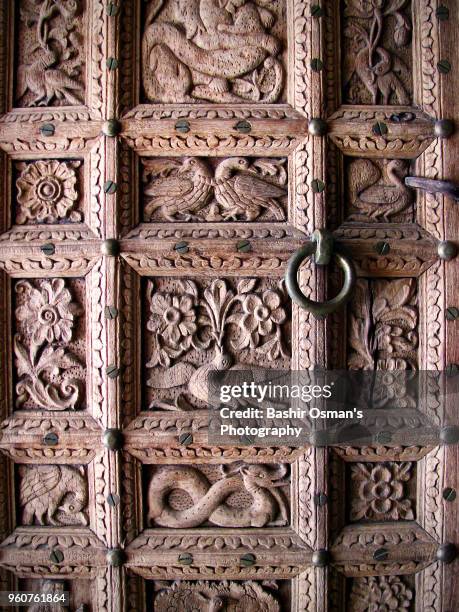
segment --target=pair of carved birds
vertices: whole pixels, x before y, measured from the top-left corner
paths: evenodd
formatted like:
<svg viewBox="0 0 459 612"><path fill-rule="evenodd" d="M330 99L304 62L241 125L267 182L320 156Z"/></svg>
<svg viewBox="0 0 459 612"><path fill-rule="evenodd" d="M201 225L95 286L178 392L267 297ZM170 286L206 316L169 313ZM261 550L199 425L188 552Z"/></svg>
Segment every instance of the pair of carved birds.
<svg viewBox="0 0 459 612"><path fill-rule="evenodd" d="M153 176L143 191L148 198L145 208L145 215L148 220L157 211L166 219L170 221L182 220L187 221L199 218L198 214L209 204L213 195L221 210L221 215L224 221L244 219L251 222L261 214L262 210L269 210L277 220L283 220L285 216L284 210L277 200L286 195L286 189L258 175L250 166L250 160L239 157L224 159L217 167L214 176L207 162L198 158L187 157L183 160L153 160L144 162L146 176Z"/></svg>

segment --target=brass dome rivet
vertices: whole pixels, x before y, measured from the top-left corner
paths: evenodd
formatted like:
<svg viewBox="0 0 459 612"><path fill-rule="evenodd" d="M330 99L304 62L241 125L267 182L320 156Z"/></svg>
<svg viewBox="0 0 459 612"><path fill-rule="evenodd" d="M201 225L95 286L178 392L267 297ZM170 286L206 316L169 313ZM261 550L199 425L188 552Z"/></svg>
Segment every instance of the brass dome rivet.
<svg viewBox="0 0 459 612"><path fill-rule="evenodd" d="M103 134L109 137L113 137L120 133L121 129L121 124L118 120L114 119L111 119L103 123L102 130Z"/></svg>
<svg viewBox="0 0 459 612"><path fill-rule="evenodd" d="M119 242L115 239L107 239L102 243L101 247L101 251L103 255L108 256L115 256L119 254L120 250L120 246Z"/></svg>
<svg viewBox="0 0 459 612"><path fill-rule="evenodd" d="M437 560L445 564L448 564L455 560L457 556L457 550L456 546L452 543L448 543L441 545L438 549L436 554Z"/></svg>
<svg viewBox="0 0 459 612"><path fill-rule="evenodd" d="M330 554L328 550L324 549L321 549L314 551L312 557L312 562L314 566L319 567L325 567L329 564L330 560Z"/></svg>
<svg viewBox="0 0 459 612"><path fill-rule="evenodd" d="M437 246L437 252L440 259L447 261L454 259L457 255L457 246L453 242L449 241L440 241Z"/></svg>
<svg viewBox="0 0 459 612"><path fill-rule="evenodd" d="M434 132L437 137L442 138L448 138L454 133L455 129L455 125L453 121L448 119L440 119L434 122Z"/></svg>
<svg viewBox="0 0 459 612"><path fill-rule="evenodd" d="M103 442L104 446L110 450L116 451L121 449L123 445L123 436L122 432L118 429L114 428L106 429L103 435Z"/></svg>
<svg viewBox="0 0 459 612"><path fill-rule="evenodd" d="M323 136L327 133L328 129L327 122L320 118L312 118L309 122L308 126L308 130L311 135L316 136Z"/></svg>
<svg viewBox="0 0 459 612"><path fill-rule="evenodd" d="M43 438L43 444L47 446L54 446L58 444L59 439L58 435L54 432L48 432Z"/></svg>
<svg viewBox="0 0 459 612"><path fill-rule="evenodd" d="M106 555L106 559L109 565L113 567L118 567L122 566L125 560L125 554L122 549L116 548L117 549L112 549L108 551Z"/></svg>

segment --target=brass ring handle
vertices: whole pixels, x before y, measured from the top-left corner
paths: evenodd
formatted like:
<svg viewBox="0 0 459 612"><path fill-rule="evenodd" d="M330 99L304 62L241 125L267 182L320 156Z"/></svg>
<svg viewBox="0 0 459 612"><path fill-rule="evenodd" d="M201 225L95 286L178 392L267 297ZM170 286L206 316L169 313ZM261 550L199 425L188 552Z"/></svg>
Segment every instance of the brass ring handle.
<svg viewBox="0 0 459 612"><path fill-rule="evenodd" d="M351 260L344 255L335 250L330 233L320 230L314 233L312 241L307 243L295 252L288 262L285 277L287 290L292 300L302 308L312 313L315 317L320 318L324 317L340 308L350 297L356 280L356 274L354 266ZM344 283L339 293L333 298L324 302L316 302L306 297L300 289L298 281L298 273L301 265L310 255L315 255L322 250L320 244L325 240L329 250L329 256L324 259L328 263L332 255L338 265L344 271ZM317 261L316 255L316 265L324 265ZM323 254L320 261L324 261Z"/></svg>

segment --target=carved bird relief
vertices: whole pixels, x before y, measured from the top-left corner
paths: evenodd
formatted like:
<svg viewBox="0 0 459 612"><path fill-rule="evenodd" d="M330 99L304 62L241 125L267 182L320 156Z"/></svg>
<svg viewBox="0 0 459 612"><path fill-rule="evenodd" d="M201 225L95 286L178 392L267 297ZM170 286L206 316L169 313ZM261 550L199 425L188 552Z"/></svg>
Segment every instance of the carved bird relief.
<svg viewBox="0 0 459 612"><path fill-rule="evenodd" d="M260 217L264 211L269 211L275 220L285 220L285 212L278 200L285 197L287 192L281 183L286 182L286 173L282 165L284 160L254 161L240 157L225 159L218 164L214 174L208 162L204 159L187 157L182 160L143 160L145 185L144 192L147 200L144 211L146 220L152 220L156 211L168 221L210 220L215 221L241 220L252 221ZM203 211L209 204L209 211Z"/></svg>
<svg viewBox="0 0 459 612"><path fill-rule="evenodd" d="M203 160L194 157L190 157L180 161L168 160L160 160L144 161L147 176L152 173L155 177L150 181L143 192L149 199L145 207L145 215L148 220L157 209L169 221L179 220L186 221L197 219L196 213L206 206L212 193L212 175L210 169Z"/></svg>
<svg viewBox="0 0 459 612"><path fill-rule="evenodd" d="M20 471L21 480L19 494L19 499L22 510L22 524L27 525L33 525L35 520L41 525L72 525L77 524L88 525L88 519L85 511L88 501L88 490L83 468L78 468L67 466L48 465L36 467L21 466Z"/></svg>
<svg viewBox="0 0 459 612"><path fill-rule="evenodd" d="M262 209L268 209L277 220L283 220L285 216L284 211L276 200L286 195L286 190L258 176L252 172L247 172L250 166L249 161L241 156L222 161L217 168L215 174L215 196L217 201L223 209L223 219L228 220L236 220L242 215L249 221L253 221L259 216Z"/></svg>
<svg viewBox="0 0 459 612"><path fill-rule="evenodd" d="M380 168L373 162L367 159L359 159L351 163L349 171L350 191L350 205L359 210L361 214L353 214L350 218L355 220L361 219L363 214L374 222L382 220L388 222L390 218L406 210L413 202L412 192L405 185L403 180L409 171L405 160L392 160L387 163L384 169L385 179L384 183L378 183L383 178Z"/></svg>

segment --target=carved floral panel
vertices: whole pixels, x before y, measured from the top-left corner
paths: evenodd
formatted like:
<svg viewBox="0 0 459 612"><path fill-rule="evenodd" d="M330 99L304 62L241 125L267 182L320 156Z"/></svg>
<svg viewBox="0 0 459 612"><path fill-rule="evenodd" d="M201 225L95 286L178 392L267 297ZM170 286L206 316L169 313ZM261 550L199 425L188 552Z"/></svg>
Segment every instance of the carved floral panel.
<svg viewBox="0 0 459 612"><path fill-rule="evenodd" d="M90 604L94 599L93 595L98 586L96 582L92 580L81 578L74 580L67 580L47 578L39 579L21 578L18 582L18 590L26 592L31 592L53 597L54 596L59 597L66 591L69 595L69 606L62 606L58 604L32 604L26 608L27 612L47 612L62 611L66 610L78 612L92 612L95 608Z"/></svg>
<svg viewBox="0 0 459 612"><path fill-rule="evenodd" d="M282 527L290 524L290 468L289 464L269 465L258 464L252 465L239 462L227 465L164 465L145 468L146 500L146 515L147 526L177 529L205 526L237 528L252 527Z"/></svg>
<svg viewBox="0 0 459 612"><path fill-rule="evenodd" d="M415 520L415 513L416 470L414 462L395 462L373 463L348 463L350 482L350 522L360 521Z"/></svg>
<svg viewBox="0 0 459 612"><path fill-rule="evenodd" d="M256 278L200 280L165 278L156 278L147 281L144 287L144 359L145 376L144 399L146 408L173 408L186 409L203 407L207 404L209 372L216 370L240 369L252 365L277 369L288 369L290 364L290 316L291 302L286 296L284 284L277 279Z"/></svg>
<svg viewBox="0 0 459 612"><path fill-rule="evenodd" d="M166 0L162 2L152 0L143 3L142 68L143 102L166 103L272 103L285 101L287 10L285 0L270 2L263 0Z"/></svg>
<svg viewBox="0 0 459 612"><path fill-rule="evenodd" d="M359 0L344 0L342 18L343 49L342 58L343 103L352 104L378 104L385 105L392 104L407 105L411 103L413 91L412 76L413 61L412 54L412 12L410 0L386 0L382 2Z"/></svg>
<svg viewBox="0 0 459 612"><path fill-rule="evenodd" d="M13 341L14 355L14 405L16 409L38 409L56 411L85 408L86 363L85 284L84 279L71 279L53 278L47 279L16 280L13 284L14 320L15 325Z"/></svg>
<svg viewBox="0 0 459 612"><path fill-rule="evenodd" d="M15 187L14 191L15 195L13 215L13 223L17 225L47 223L57 224L79 222L83 220L83 168L81 160L62 160L53 159L28 162L14 162Z"/></svg>
<svg viewBox="0 0 459 612"><path fill-rule="evenodd" d="M147 584L147 601L152 601L154 605L151 609L155 612L176 612L209 611L224 610L230 612L236 612L243 609L249 612L279 612L284 609L290 609L290 594L289 584L285 581L268 581L264 582L246 581L198 581L155 582Z"/></svg>
<svg viewBox="0 0 459 612"><path fill-rule="evenodd" d="M89 525L88 506L88 485L86 471L83 466L65 465L21 465L16 466L18 478L18 521L21 526L85 526Z"/></svg>
<svg viewBox="0 0 459 612"><path fill-rule="evenodd" d="M287 160L283 158L254 158L232 157L224 159L191 157L179 158L164 158L142 159L142 177L143 217L144 221L181 221L210 222L233 221L285 221L287 217Z"/></svg>
<svg viewBox="0 0 459 612"><path fill-rule="evenodd" d="M419 315L417 303L417 279L405 278L407 279L379 280L358 279L350 304L348 320L349 328L349 339L348 368L353 369L404 370L418 368L418 337Z"/></svg>
<svg viewBox="0 0 459 612"><path fill-rule="evenodd" d="M405 186L404 179L409 173L409 162L401 159L373 160L361 158L345 158L346 194L346 215L348 221L365 222L388 222L409 223L414 222L414 192Z"/></svg>
<svg viewBox="0 0 459 612"><path fill-rule="evenodd" d="M15 106L22 107L47 106L71 106L84 104L86 62L85 57L85 39L87 12L86 7L87 0L74 0L70 2L63 0L22 0L14 3L16 10L16 26L17 52L15 72L14 97Z"/></svg>
<svg viewBox="0 0 459 612"><path fill-rule="evenodd" d="M413 576L405 576L392 575L388 576L372 576L355 578L348 581L349 597L347 610L350 612L384 611L395 610L402 612L409 612L414 610L415 596L415 589Z"/></svg>

